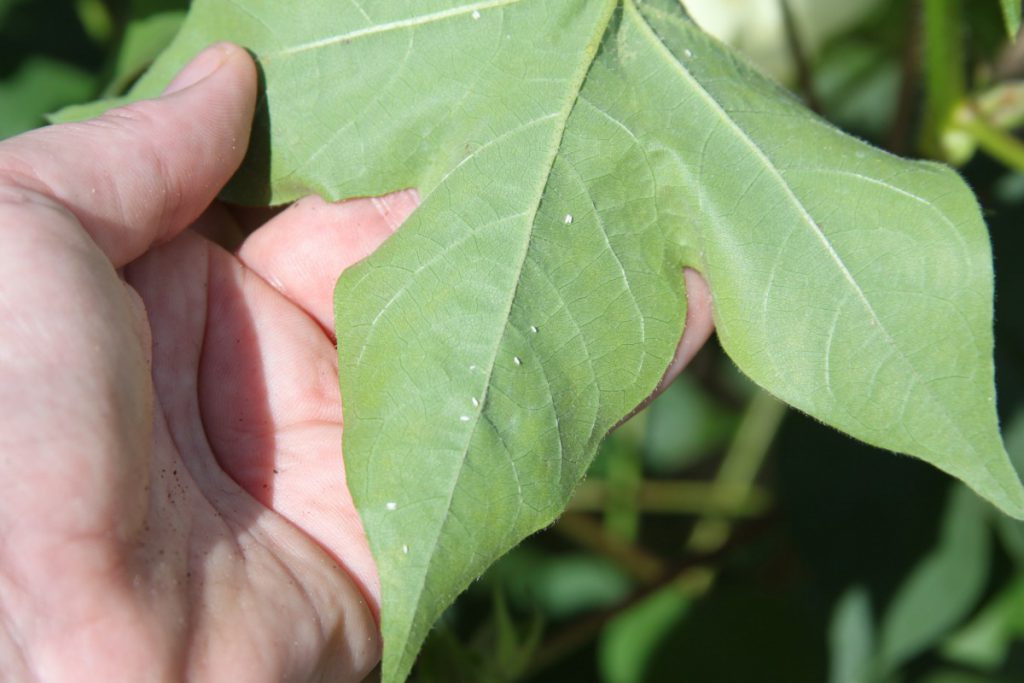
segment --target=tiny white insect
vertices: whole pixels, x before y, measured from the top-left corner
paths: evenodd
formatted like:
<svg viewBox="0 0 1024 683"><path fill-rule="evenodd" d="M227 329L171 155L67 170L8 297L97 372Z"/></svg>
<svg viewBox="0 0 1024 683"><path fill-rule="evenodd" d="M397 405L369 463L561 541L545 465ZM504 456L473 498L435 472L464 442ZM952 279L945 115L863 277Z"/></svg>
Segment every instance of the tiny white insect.
<svg viewBox="0 0 1024 683"><path fill-rule="evenodd" d="M522 361L520 357L516 356L513 358L514 364L518 366L522 364Z"/></svg>
<svg viewBox="0 0 1024 683"><path fill-rule="evenodd" d="M687 58L691 58L693 56L693 52L689 49L684 49L684 54Z"/></svg>
<svg viewBox="0 0 1024 683"><path fill-rule="evenodd" d="M463 415L459 418L461 422L466 422L470 421L470 417L467 415Z"/></svg>
<svg viewBox="0 0 1024 683"><path fill-rule="evenodd" d="M574 222L574 218L572 214L566 214L564 218L564 222L566 225L570 225Z"/></svg>
<svg viewBox="0 0 1024 683"><path fill-rule="evenodd" d="M534 325L530 327L530 331L535 334L538 333L539 329L537 326Z"/></svg>
<svg viewBox="0 0 1024 683"><path fill-rule="evenodd" d="M473 406L475 407L479 407L480 403L478 399L476 397L472 397L471 400Z"/></svg>
<svg viewBox="0 0 1024 683"><path fill-rule="evenodd" d="M478 10L474 10L471 15L474 20L476 20L480 19L481 15L481 14Z"/></svg>
<svg viewBox="0 0 1024 683"><path fill-rule="evenodd" d="M397 503L395 502L387 502L386 505L386 509L390 511L393 511L397 509Z"/></svg>
<svg viewBox="0 0 1024 683"><path fill-rule="evenodd" d="M409 549L408 545L404 545L403 543L402 550L403 554L408 554L409 550Z"/></svg>

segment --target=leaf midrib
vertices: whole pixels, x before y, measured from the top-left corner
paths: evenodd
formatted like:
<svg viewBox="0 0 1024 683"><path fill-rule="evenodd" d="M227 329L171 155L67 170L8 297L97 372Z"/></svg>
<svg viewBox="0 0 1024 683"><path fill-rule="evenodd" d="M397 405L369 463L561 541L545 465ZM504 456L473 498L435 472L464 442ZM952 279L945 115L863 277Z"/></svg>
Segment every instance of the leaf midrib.
<svg viewBox="0 0 1024 683"><path fill-rule="evenodd" d="M441 534L446 525L454 498L466 461L471 443L480 424L480 412L485 410L499 353L508 328L512 308L519 292L524 267L533 241L532 237L537 215L557 157L560 152L570 115L579 99L583 84L594 62L615 10L620 5L620 0L605 0L606 6L600 21L596 22L596 28L588 44L568 97L559 112L560 118L546 164L546 171L535 192L536 198L533 206L530 233L517 260L517 278L505 308L504 323L494 345L494 350L488 368L484 392L480 399L480 408L463 448L458 470L445 505L446 514L430 545L430 559L425 570L420 573L420 582L416 592L416 603L412 613L416 615L422 607L424 594L423 588L437 555L436 551ZM409 651L408 633L412 630L413 621L409 621L405 632L403 654ZM504 5L521 0L505 0Z"/></svg>
<svg viewBox="0 0 1024 683"><path fill-rule="evenodd" d="M881 323L872 305L827 237L796 195L769 157L754 140L750 138L729 114L676 58L666 47L635 6L634 0L626 0L626 5L633 13L644 31L653 42L658 53L688 82L692 85L695 92L715 111L719 113L721 119L752 152L762 164L770 175L775 178L787 197L798 212L802 220L812 228L812 232L817 236L842 275L848 282L877 325ZM650 11L669 17L656 8L649 7Z"/></svg>

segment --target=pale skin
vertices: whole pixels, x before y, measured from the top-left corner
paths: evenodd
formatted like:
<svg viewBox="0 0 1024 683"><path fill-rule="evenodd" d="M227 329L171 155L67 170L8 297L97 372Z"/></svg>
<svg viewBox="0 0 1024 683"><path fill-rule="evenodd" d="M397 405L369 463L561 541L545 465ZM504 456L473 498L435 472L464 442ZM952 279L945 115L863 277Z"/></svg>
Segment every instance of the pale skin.
<svg viewBox="0 0 1024 683"><path fill-rule="evenodd" d="M339 272L373 252L417 205L415 191L330 205L315 197L298 202L259 227L232 253L206 237L241 230L235 216L213 199L244 157L256 94L256 69L245 51L224 43L206 50L181 73L162 98L130 106L86 123L51 127L0 143L0 669L5 681L359 681L380 659L378 573L346 485L341 451L342 417L333 329L332 290ZM689 271L688 328L666 378L676 375L712 332L710 300L700 277Z"/></svg>

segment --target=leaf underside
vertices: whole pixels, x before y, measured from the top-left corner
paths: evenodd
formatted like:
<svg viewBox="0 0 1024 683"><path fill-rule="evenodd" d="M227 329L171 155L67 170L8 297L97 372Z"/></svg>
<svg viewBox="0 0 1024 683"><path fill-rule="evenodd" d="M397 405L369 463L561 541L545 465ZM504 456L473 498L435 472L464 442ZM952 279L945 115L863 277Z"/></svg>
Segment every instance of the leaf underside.
<svg viewBox="0 0 1024 683"><path fill-rule="evenodd" d="M214 39L238 41L257 56L266 86L247 163L227 191L234 201L279 204L313 192L333 200L417 186L424 200L412 219L371 258L346 272L337 285L336 305L348 480L381 572L385 682L406 677L425 636L442 610L498 556L559 515L606 432L653 391L672 356L686 317L681 269L693 266L710 282L720 342L742 370L763 387L803 411L871 444L924 459L962 480L1010 515L1024 517L1024 493L999 439L993 387L991 257L984 223L971 192L948 168L892 157L834 130L697 28L673 0L495 0L459 5L447 0L370 0L304 4L196 0L181 34L134 91L133 98L155 95L185 61Z"/></svg>

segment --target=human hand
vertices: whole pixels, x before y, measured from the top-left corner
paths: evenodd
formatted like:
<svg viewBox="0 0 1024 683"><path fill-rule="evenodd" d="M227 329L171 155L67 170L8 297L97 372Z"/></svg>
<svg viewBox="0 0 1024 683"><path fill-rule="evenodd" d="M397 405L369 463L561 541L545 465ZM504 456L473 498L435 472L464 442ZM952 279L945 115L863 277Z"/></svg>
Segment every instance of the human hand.
<svg viewBox="0 0 1024 683"><path fill-rule="evenodd" d="M414 192L331 205L314 198L298 202L252 233L233 255L202 236L239 227L230 212L212 200L244 156L256 93L256 71L248 55L236 46L218 45L198 56L159 100L137 103L90 122L50 127L0 144L0 527L0 668L11 681L203 681L360 680L379 660L377 572L346 485L340 448L342 426L331 296L338 273L378 246L417 205ZM693 300L680 358L692 355L711 329L707 296Z"/></svg>
<svg viewBox="0 0 1024 683"><path fill-rule="evenodd" d="M375 569L344 481L331 295L337 274L379 244L416 205L412 193L333 206L310 198L281 213L254 233L234 256L198 234L231 227L232 215L211 201L243 159L255 100L256 70L245 51L223 44L202 54L159 101L143 102L86 123L44 129L0 144L0 456L4 472L0 484L0 669L13 680L84 681L205 680L214 681L359 680L378 660Z"/></svg>

